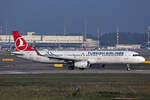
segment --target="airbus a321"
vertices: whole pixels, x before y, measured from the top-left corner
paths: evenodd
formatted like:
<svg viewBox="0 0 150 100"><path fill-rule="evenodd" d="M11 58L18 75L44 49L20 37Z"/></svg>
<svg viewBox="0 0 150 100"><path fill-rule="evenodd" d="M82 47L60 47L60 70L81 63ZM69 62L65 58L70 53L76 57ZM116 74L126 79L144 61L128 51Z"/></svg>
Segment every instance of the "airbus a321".
<svg viewBox="0 0 150 100"><path fill-rule="evenodd" d="M126 64L127 66L127 70L130 70L130 64L135 64L144 63L145 59L145 58L139 55L139 53L131 51L85 51L87 50L79 51L62 51L46 50L42 50L38 51L37 49L33 48L30 47L24 39L19 33L18 31L13 31L14 42L16 47L16 51L11 53L14 54L19 57L35 61L39 62L50 63L64 63L68 64L68 68L72 70L76 67L76 68L83 69L90 68L92 64L103 64L101 65L110 64Z"/></svg>

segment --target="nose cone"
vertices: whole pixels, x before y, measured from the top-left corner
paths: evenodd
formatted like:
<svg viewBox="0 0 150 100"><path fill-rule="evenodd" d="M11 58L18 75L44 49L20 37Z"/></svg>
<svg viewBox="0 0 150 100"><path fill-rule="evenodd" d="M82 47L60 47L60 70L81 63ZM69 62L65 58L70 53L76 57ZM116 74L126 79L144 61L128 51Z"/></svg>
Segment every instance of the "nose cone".
<svg viewBox="0 0 150 100"><path fill-rule="evenodd" d="M145 58L144 57L140 57L139 61L141 62L139 63L144 63L145 62Z"/></svg>

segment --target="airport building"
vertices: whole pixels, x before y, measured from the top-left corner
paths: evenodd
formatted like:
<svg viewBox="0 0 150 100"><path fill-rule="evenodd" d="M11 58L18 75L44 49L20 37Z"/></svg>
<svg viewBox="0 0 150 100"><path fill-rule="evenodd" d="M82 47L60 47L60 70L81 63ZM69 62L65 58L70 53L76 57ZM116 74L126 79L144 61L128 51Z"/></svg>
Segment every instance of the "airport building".
<svg viewBox="0 0 150 100"><path fill-rule="evenodd" d="M108 47L103 49L111 49L109 50L116 49L141 49L141 45L139 44L118 44L115 46L106 46Z"/></svg>
<svg viewBox="0 0 150 100"><path fill-rule="evenodd" d="M139 44L118 44L117 46L116 44L116 49L140 49L141 47L141 45Z"/></svg>
<svg viewBox="0 0 150 100"><path fill-rule="evenodd" d="M28 32L27 35L23 35L24 38L28 43L37 47L45 47L56 48L60 47L65 48L82 48L83 42L83 36L60 36L44 35L35 35L35 32ZM13 36L11 35L0 35L0 43L12 43L13 45L14 41ZM88 38L85 43L87 48L96 48L97 46L97 41L96 41L92 39Z"/></svg>

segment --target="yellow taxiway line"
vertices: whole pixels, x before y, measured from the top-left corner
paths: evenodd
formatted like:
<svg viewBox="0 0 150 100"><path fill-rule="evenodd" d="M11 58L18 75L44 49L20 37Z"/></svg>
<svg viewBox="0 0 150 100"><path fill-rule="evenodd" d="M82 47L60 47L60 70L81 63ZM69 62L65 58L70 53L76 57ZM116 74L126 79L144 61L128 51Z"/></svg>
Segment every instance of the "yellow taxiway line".
<svg viewBox="0 0 150 100"><path fill-rule="evenodd" d="M150 61L146 61L143 63L150 63Z"/></svg>

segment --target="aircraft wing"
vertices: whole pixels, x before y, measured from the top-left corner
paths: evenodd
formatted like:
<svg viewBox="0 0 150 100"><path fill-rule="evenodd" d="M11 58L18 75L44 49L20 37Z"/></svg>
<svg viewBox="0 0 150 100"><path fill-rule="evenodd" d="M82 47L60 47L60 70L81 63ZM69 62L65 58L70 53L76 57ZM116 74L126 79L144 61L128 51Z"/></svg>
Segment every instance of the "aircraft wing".
<svg viewBox="0 0 150 100"><path fill-rule="evenodd" d="M48 58L61 60L70 61L79 61L76 59L74 59L66 57L53 56L47 56Z"/></svg>
<svg viewBox="0 0 150 100"><path fill-rule="evenodd" d="M49 53L46 54L48 55L43 55L39 53L41 52L37 52L39 51L35 48L34 48L36 53L38 54L36 55L43 56L48 57L48 58L61 60L68 61L79 61L79 60L67 57L62 57L55 55L49 55Z"/></svg>

